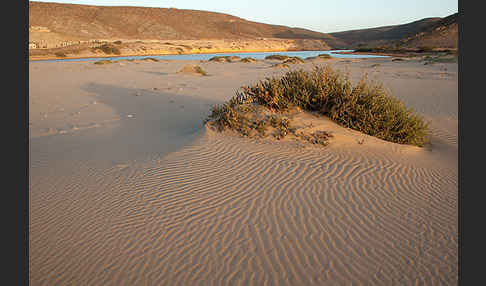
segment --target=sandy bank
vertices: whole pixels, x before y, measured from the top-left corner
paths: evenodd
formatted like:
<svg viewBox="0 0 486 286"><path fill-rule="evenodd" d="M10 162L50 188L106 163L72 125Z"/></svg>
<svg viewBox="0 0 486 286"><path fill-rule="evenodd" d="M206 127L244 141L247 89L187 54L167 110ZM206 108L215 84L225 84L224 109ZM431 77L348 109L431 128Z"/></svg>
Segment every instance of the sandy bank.
<svg viewBox="0 0 486 286"><path fill-rule="evenodd" d="M151 40L121 40L122 44L118 45L112 43L116 40L106 40L106 42L118 48L121 54L106 54L101 51L94 51L90 48L73 46L70 47L44 50L30 50L29 59L33 61L38 60L67 58L71 59L97 57L130 56L176 55L181 54L201 54L224 53L263 52L277 52L290 51L313 50L328 50L331 48L322 41L305 39L300 40L268 39L251 39L247 40L237 39L213 40L173 40L169 41ZM59 57L55 55L56 51L66 53L66 57Z"/></svg>

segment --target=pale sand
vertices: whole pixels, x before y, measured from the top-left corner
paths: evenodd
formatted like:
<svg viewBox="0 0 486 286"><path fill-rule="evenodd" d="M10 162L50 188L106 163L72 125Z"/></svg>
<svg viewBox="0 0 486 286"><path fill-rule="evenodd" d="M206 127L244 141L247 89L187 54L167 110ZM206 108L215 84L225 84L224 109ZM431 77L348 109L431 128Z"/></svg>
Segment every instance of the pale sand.
<svg viewBox="0 0 486 286"><path fill-rule="evenodd" d="M424 65L416 61L393 62L389 59L334 60L313 62L314 64L330 63L336 68L349 71L354 82L364 72L385 83L395 95L430 120L432 129L431 144L424 148L389 143L305 114L299 114L299 122L334 132L329 147L316 147L290 141L255 140L218 133L205 128L202 123L212 104L228 100L239 86L254 83L266 76L281 75L289 69L269 68L275 62L239 63L220 63L191 61L123 62L99 66L89 63L29 63L30 106L30 230L29 261L31 285L456 285L458 277L458 117L457 64ZM204 76L176 73L188 64L199 65L210 75ZM312 68L308 62L291 68Z"/></svg>

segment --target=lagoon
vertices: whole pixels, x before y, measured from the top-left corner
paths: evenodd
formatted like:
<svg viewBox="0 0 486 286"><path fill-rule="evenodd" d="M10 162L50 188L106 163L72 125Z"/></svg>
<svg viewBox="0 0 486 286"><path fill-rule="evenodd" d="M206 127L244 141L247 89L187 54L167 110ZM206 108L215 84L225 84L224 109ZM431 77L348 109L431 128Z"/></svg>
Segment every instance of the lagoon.
<svg viewBox="0 0 486 286"><path fill-rule="evenodd" d="M167 55L134 56L125 56L101 57L66 59L34 60L37 62L54 62L61 61L65 62L70 61L90 61L109 60L113 61L120 60L141 60L147 58L153 58L161 60L199 60L206 61L215 56L238 56L242 58L250 57L261 60L268 56L277 54L291 56L297 56L304 59L310 57L318 56L320 54L328 54L335 58L386 58L390 56L346 54L337 54L340 52L352 52L355 50L329 50L325 51L294 51L272 52L253 52L231 53L222 53L200 54L189 54Z"/></svg>

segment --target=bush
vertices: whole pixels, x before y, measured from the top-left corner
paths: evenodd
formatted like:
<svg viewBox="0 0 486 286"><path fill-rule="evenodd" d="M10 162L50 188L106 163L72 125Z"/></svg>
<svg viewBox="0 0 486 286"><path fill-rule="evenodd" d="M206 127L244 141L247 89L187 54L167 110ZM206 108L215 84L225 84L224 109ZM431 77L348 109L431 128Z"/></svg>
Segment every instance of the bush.
<svg viewBox="0 0 486 286"><path fill-rule="evenodd" d="M256 59L255 59L251 57L246 57L242 59L241 58L241 62L247 63L256 62Z"/></svg>
<svg viewBox="0 0 486 286"><path fill-rule="evenodd" d="M318 112L341 125L390 142L422 146L426 143L427 125L421 117L417 115L410 109L405 107L402 102L388 94L381 84L367 81L365 76L353 87L347 75L334 71L329 67L316 67L311 71L297 70L288 72L281 78L267 78L253 86L246 86L224 105L213 108L209 119L215 120L224 127L234 128L238 126L240 113L238 112L241 107L250 104L257 104L276 111L283 111L293 107L298 107L306 111Z"/></svg>
<svg viewBox="0 0 486 286"><path fill-rule="evenodd" d="M206 71L205 71L199 66L190 65L186 65L178 72L181 73L195 73L200 74L204 76L206 76L208 75Z"/></svg>
<svg viewBox="0 0 486 286"><path fill-rule="evenodd" d="M239 61L241 58L237 56L215 56L211 58L210 57L209 61L224 62L230 62Z"/></svg>
<svg viewBox="0 0 486 286"><path fill-rule="evenodd" d="M121 45L122 43L122 41L120 40L118 40L114 42L114 44Z"/></svg>
<svg viewBox="0 0 486 286"><path fill-rule="evenodd" d="M102 60L94 62L94 64L101 65L113 63L111 60Z"/></svg>
<svg viewBox="0 0 486 286"><path fill-rule="evenodd" d="M206 76L208 75L206 71L205 71L199 66L195 66L194 68L196 72L197 73L202 74L200 75Z"/></svg>
<svg viewBox="0 0 486 286"><path fill-rule="evenodd" d="M112 45L108 44L105 44L99 47L93 48L93 51L100 50L104 52L106 54L113 54L120 55L121 53L121 51L116 47Z"/></svg>
<svg viewBox="0 0 486 286"><path fill-rule="evenodd" d="M159 60L155 58L151 57L146 57L148 58L143 58L142 60L148 61L151 60L149 61L159 62Z"/></svg>
<svg viewBox="0 0 486 286"><path fill-rule="evenodd" d="M266 60L285 60L289 58L288 56L284 55L274 54L276 55L270 55L265 57Z"/></svg>
<svg viewBox="0 0 486 286"><path fill-rule="evenodd" d="M292 57L290 57L284 60L283 63L284 64L289 64L289 63L291 64L304 63L304 62L300 57L296 56Z"/></svg>
<svg viewBox="0 0 486 286"><path fill-rule="evenodd" d="M55 55L57 57L67 57L67 55L63 52L56 52Z"/></svg>
<svg viewBox="0 0 486 286"><path fill-rule="evenodd" d="M321 58L326 59L330 59L333 57L328 54L319 54L318 57Z"/></svg>

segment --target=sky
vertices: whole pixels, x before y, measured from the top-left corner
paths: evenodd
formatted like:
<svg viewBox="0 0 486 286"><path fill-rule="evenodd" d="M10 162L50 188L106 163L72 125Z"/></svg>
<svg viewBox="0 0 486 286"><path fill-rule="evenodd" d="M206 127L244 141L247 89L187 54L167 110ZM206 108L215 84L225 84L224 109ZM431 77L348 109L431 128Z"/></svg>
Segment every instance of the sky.
<svg viewBox="0 0 486 286"><path fill-rule="evenodd" d="M239 17L249 21L303 28L319 32L327 33L392 25L404 24L429 17L445 17L458 12L458 0L409 0L405 1L395 0L370 0L366 1L358 0L281 0L277 1L259 0L234 1L228 0L126 0L35 0L39 2L49 2L107 6L134 6L187 9L210 11L224 13Z"/></svg>

